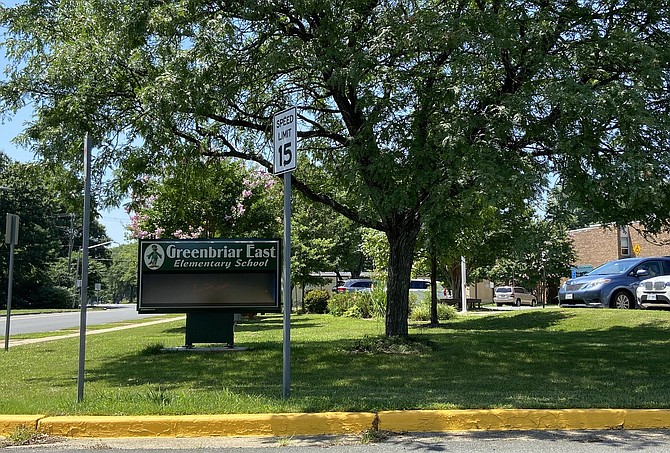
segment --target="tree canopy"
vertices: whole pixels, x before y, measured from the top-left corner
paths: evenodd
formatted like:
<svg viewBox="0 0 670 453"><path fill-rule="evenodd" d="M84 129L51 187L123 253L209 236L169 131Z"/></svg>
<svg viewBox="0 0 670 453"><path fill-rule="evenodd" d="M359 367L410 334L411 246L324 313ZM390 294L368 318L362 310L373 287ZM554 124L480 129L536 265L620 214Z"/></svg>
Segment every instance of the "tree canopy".
<svg viewBox="0 0 670 453"><path fill-rule="evenodd" d="M6 212L19 215L19 240L15 248L13 303L15 307L57 307L68 306L72 300L69 291L74 290L75 276L74 252L81 248L81 230L74 227L78 218L81 225L81 204L75 212L67 210L74 207L70 196L58 189L68 173L62 168L45 166L34 163L21 163L13 161L0 151L0 210L4 224ZM103 227L94 219L92 223L91 236L94 244L108 241ZM0 260L1 273L5 276L8 269L8 247L4 243L3 233ZM7 300L7 286L1 286L0 291L0 305L5 305ZM94 257L103 257L107 251L102 247L95 249Z"/></svg>
<svg viewBox="0 0 670 453"><path fill-rule="evenodd" d="M544 190L550 173L559 176L564 192L607 221L641 220L652 228L668 227L670 207L669 158L670 121L668 91L670 8L667 0L560 1L434 0L298 0L170 1L31 0L0 12L0 22L9 30L4 45L14 62L0 88L0 107L9 112L32 102L38 115L21 138L45 158L78 163L84 131L98 138L98 165L119 165L112 195L121 196L141 175L157 173L166 163L197 160L207 156L230 156L248 159L271 170L271 114L292 105L298 107L301 160L292 185L357 223L385 232L390 245L386 322L386 335L407 335L409 277L415 245L425 214L475 196L504 209L506 199L528 204ZM444 217L445 228L451 228L448 210Z"/></svg>

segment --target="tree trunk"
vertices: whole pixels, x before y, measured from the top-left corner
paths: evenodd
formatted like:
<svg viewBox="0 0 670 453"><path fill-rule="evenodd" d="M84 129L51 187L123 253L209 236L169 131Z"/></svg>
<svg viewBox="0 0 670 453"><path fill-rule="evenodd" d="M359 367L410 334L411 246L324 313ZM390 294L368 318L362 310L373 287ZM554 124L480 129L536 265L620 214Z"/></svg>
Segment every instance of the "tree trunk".
<svg viewBox="0 0 670 453"><path fill-rule="evenodd" d="M393 219L396 221L389 222L389 227L386 233L390 248L387 283L386 320L386 336L408 336L409 296L409 286L416 242L420 227L418 216L410 214L400 219Z"/></svg>
<svg viewBox="0 0 670 453"><path fill-rule="evenodd" d="M448 271L450 278L451 282L452 298L456 300L458 304L461 299L462 279L460 264L450 266Z"/></svg>
<svg viewBox="0 0 670 453"><path fill-rule="evenodd" d="M301 302L302 310L304 313L305 309L305 300L304 302L305 296L305 284L303 280L302 284L301 297Z"/></svg>

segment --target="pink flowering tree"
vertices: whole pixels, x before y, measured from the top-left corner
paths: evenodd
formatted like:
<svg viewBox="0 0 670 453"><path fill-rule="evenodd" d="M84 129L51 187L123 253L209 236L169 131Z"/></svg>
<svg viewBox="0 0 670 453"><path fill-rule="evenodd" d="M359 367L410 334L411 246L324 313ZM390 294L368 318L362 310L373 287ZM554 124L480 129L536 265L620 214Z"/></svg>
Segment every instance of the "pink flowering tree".
<svg viewBox="0 0 670 453"><path fill-rule="evenodd" d="M132 202L126 207L131 218L129 234L136 239L184 239L226 237L283 237L283 195L281 182L265 171L242 165L234 161L217 159L195 166L175 166L164 171L167 176L140 176L135 180ZM292 282L303 289L307 284L324 283L313 275L319 271L337 272L344 270L359 276L365 261L359 249L361 238L359 226L342 216L298 195L294 197L292 215Z"/></svg>
<svg viewBox="0 0 670 453"><path fill-rule="evenodd" d="M163 174L151 177L144 175L135 180L131 202L125 207L131 219L128 229L131 237L141 239L158 239L162 238L185 239L220 237L277 237L281 231L281 184L275 184L275 178L262 169L250 168L232 159L211 159L164 169Z"/></svg>

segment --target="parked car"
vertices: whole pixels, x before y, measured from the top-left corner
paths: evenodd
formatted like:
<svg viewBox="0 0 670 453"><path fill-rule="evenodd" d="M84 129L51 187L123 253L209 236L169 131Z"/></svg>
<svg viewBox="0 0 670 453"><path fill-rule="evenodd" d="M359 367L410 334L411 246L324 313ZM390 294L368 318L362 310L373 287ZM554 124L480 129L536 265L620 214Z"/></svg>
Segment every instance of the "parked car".
<svg viewBox="0 0 670 453"><path fill-rule="evenodd" d="M352 279L346 280L343 284L336 287L335 290L337 293L356 292L367 291L371 291L374 284L373 279L359 278L357 279Z"/></svg>
<svg viewBox="0 0 670 453"><path fill-rule="evenodd" d="M494 302L497 306L501 306L505 304L511 304L517 306L524 304L535 306L537 305L537 298L523 287L515 286L501 286L494 289Z"/></svg>
<svg viewBox="0 0 670 453"><path fill-rule="evenodd" d="M346 280L337 280L337 282L333 286L331 289L332 292L335 293L337 292L337 288L340 286L344 285L345 281Z"/></svg>
<svg viewBox="0 0 670 453"><path fill-rule="evenodd" d="M611 261L600 266L583 276L568 280L559 288L559 305L565 307L585 307L631 309L636 307L636 290L642 280L661 275L670 275L670 257L627 258Z"/></svg>
<svg viewBox="0 0 670 453"><path fill-rule="evenodd" d="M410 295L415 294L417 300L430 299L431 295L431 284L430 279L426 278L417 278L410 280ZM447 295L451 293L446 290L440 282L437 282L437 296L438 300L447 299Z"/></svg>
<svg viewBox="0 0 670 453"><path fill-rule="evenodd" d="M637 303L639 308L647 309L648 308L670 308L670 276L658 276L644 280L643 280L637 288Z"/></svg>

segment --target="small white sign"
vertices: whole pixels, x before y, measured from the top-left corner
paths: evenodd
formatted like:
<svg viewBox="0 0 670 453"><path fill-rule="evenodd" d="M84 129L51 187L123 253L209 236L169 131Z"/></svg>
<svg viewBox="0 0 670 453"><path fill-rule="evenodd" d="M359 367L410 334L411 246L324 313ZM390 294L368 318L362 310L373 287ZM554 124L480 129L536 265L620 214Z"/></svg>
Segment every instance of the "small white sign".
<svg viewBox="0 0 670 453"><path fill-rule="evenodd" d="M296 108L292 107L276 114L273 117L273 135L274 157L274 174L280 174L294 170L297 162L297 117Z"/></svg>
<svg viewBox="0 0 670 453"><path fill-rule="evenodd" d="M7 213L6 220L6 228L5 243L10 244L17 245L18 243L19 220L19 216L15 214Z"/></svg>

